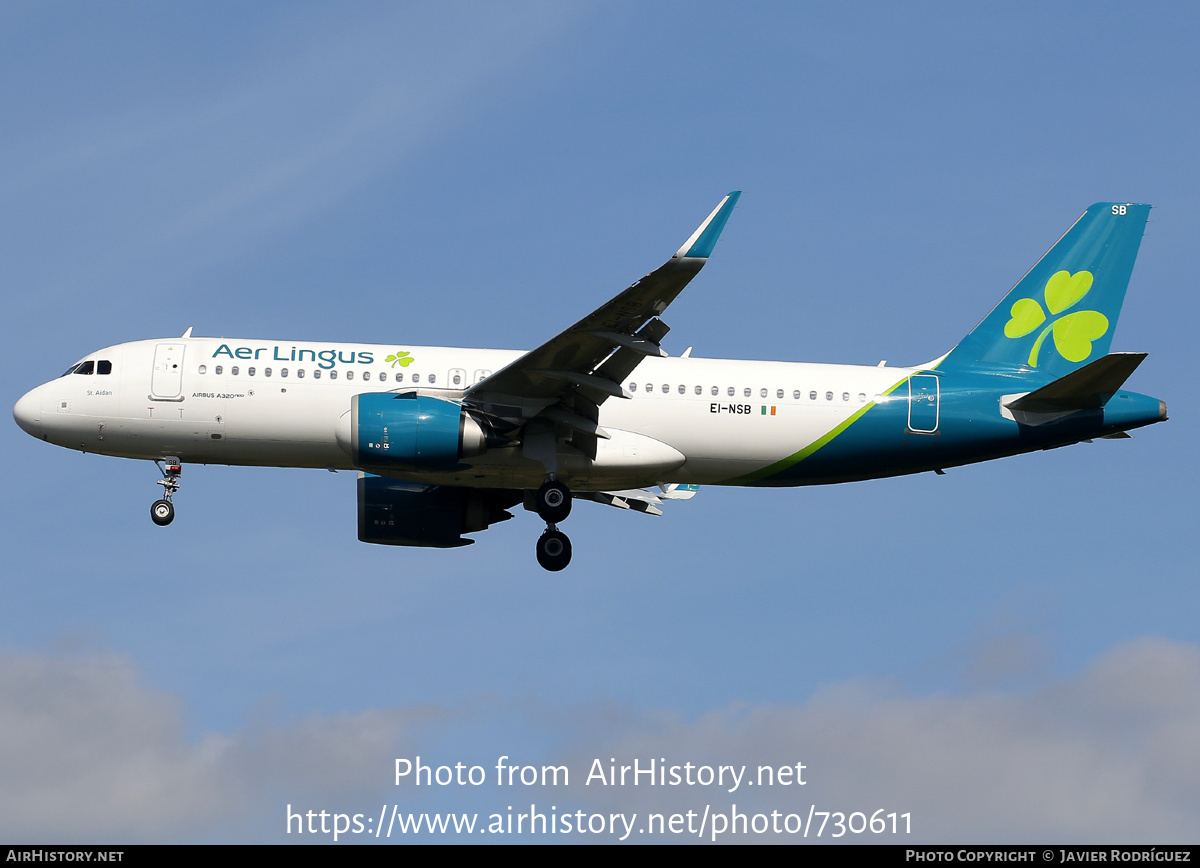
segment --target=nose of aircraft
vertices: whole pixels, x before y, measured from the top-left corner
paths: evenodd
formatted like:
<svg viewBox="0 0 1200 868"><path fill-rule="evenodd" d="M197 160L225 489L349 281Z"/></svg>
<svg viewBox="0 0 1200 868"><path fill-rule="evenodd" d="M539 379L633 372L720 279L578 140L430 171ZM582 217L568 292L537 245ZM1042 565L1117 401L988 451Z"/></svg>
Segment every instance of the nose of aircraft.
<svg viewBox="0 0 1200 868"><path fill-rule="evenodd" d="M41 417L41 402L38 388L27 393L19 399L13 409L14 419L19 426L28 433L36 437L40 437L42 432Z"/></svg>

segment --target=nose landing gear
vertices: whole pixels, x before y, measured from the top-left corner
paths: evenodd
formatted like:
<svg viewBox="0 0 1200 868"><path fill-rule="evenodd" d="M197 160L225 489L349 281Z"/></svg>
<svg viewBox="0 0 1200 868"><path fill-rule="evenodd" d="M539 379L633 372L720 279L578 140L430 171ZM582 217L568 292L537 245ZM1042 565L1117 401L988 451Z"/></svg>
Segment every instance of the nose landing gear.
<svg viewBox="0 0 1200 868"><path fill-rule="evenodd" d="M571 543L566 534L558 530L556 525L567 518L571 511L572 499L570 489L551 474L535 494L535 507L538 514L547 524L547 528L538 539L536 547L536 555L539 565L549 571L561 571L570 563L572 552Z"/></svg>
<svg viewBox="0 0 1200 868"><path fill-rule="evenodd" d="M163 526L169 525L173 521L174 515L174 508L172 503L165 499L160 499L153 503L150 510L152 520L156 525Z"/></svg>
<svg viewBox="0 0 1200 868"><path fill-rule="evenodd" d="M173 521L175 513L172 498L180 486L179 478L182 470L180 459L173 456L168 456L161 462L155 461L164 477L156 483L164 487L164 497L154 502L150 509L152 521L159 526L167 526Z"/></svg>

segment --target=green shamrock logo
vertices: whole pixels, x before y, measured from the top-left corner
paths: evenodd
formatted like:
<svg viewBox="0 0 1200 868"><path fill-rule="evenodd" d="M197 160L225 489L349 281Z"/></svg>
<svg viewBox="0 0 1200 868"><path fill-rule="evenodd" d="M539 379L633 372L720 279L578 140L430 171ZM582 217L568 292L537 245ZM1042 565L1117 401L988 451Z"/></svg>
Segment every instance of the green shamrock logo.
<svg viewBox="0 0 1200 868"><path fill-rule="evenodd" d="M409 352L397 350L395 354L388 355L384 361L391 363L393 368L398 364L402 367L406 367L414 361L414 358L410 356Z"/></svg>
<svg viewBox="0 0 1200 868"><path fill-rule="evenodd" d="M1080 363L1092 353L1092 342L1108 332L1109 322L1103 314L1092 310L1081 310L1061 317L1050 322L1035 340L1029 358L1029 365L1036 368L1040 348L1047 335L1052 333L1056 349L1068 361ZM1044 297L1050 316L1056 316L1079 302L1090 291L1094 276L1086 270L1072 274L1064 270L1052 275L1045 286ZM1004 333L1009 338L1019 338L1031 333L1047 320L1047 315L1038 301L1032 298L1024 298L1015 302L1011 309L1011 319L1005 324Z"/></svg>

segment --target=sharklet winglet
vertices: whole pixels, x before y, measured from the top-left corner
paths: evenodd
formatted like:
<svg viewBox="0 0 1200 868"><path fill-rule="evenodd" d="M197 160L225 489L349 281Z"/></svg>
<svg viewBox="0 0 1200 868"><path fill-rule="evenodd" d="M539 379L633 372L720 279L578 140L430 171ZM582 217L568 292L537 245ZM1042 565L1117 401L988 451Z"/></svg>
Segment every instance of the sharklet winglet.
<svg viewBox="0 0 1200 868"><path fill-rule="evenodd" d="M725 226L742 191L733 191L726 195L705 220L681 247L672 258L677 259L684 258L707 259L711 254L720 235Z"/></svg>

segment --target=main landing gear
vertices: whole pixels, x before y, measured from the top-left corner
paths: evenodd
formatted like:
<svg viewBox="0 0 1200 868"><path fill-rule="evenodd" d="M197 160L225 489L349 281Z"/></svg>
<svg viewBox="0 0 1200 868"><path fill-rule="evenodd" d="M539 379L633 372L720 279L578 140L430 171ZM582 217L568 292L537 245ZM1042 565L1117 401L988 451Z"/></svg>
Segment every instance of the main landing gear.
<svg viewBox="0 0 1200 868"><path fill-rule="evenodd" d="M536 552L538 563L545 569L549 571L561 571L569 564L572 553L572 549L570 541L566 534L556 529L554 525L549 525L538 539Z"/></svg>
<svg viewBox="0 0 1200 868"><path fill-rule="evenodd" d="M566 519L571 512L572 500L570 490L552 476L538 490L536 496L536 506L539 516L549 524L556 524Z"/></svg>
<svg viewBox="0 0 1200 868"><path fill-rule="evenodd" d="M173 456L169 456L161 462L155 461L164 477L157 484L164 486L164 497L154 502L150 509L152 521L159 526L167 526L173 521L175 513L172 498L180 486L179 478L181 474L182 468L179 458Z"/></svg>
<svg viewBox="0 0 1200 868"><path fill-rule="evenodd" d="M572 550L570 541L566 534L558 530L556 525L567 518L571 510L572 502L570 490L551 475L537 491L535 497L535 505L538 515L547 523L547 527L537 541L536 552L538 563L547 571L559 571L565 568L571 560Z"/></svg>

